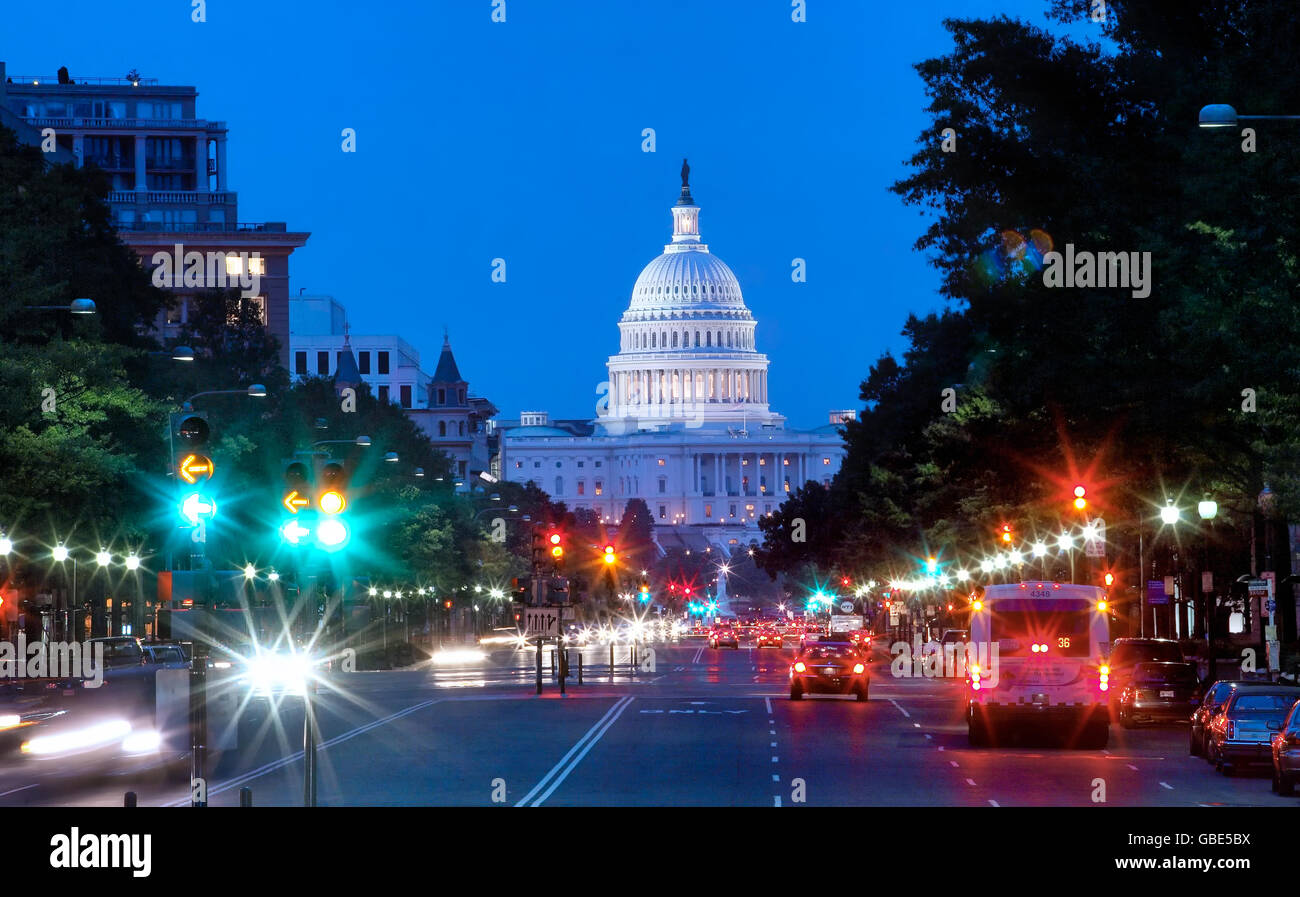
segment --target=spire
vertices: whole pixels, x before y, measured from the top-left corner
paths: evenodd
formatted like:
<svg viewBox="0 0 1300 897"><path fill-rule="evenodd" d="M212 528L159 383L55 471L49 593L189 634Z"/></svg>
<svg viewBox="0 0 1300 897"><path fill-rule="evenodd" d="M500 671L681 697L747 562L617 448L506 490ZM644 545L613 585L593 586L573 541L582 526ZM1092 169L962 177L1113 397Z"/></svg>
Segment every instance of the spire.
<svg viewBox="0 0 1300 897"><path fill-rule="evenodd" d="M434 373L430 382L447 384L452 383L464 383L453 355L446 330L444 327L444 344Z"/></svg>
<svg viewBox="0 0 1300 897"><path fill-rule="evenodd" d="M362 380L354 354L350 344L350 324L345 322L344 327L345 340L340 351L334 379L335 390L340 391L345 388L359 386Z"/></svg>

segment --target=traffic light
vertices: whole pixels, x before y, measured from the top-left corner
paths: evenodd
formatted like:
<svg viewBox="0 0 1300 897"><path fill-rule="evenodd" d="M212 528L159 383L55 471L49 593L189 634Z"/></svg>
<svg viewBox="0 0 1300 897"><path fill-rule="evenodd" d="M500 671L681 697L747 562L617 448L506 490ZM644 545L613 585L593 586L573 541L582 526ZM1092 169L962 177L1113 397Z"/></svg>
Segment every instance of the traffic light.
<svg viewBox="0 0 1300 897"><path fill-rule="evenodd" d="M1080 484L1075 486L1073 490L1074 498L1073 502L1075 509L1081 511L1086 509L1088 503L1086 497L1086 487Z"/></svg>
<svg viewBox="0 0 1300 897"><path fill-rule="evenodd" d="M172 415L175 472L181 488L178 509L182 518L192 527L215 516L216 504L206 485L214 473L214 467L207 446L211 433L206 413L188 411Z"/></svg>
<svg viewBox="0 0 1300 897"><path fill-rule="evenodd" d="M938 565L937 558L932 556L927 558L926 563L926 567L927 573L933 574L937 573Z"/></svg>
<svg viewBox="0 0 1300 897"><path fill-rule="evenodd" d="M322 516L318 517L315 534L317 545L328 551L335 551L346 545L350 537L350 530L342 515L348 507L348 472L343 462L329 459L320 465L318 477L318 493L315 504Z"/></svg>
<svg viewBox="0 0 1300 897"><path fill-rule="evenodd" d="M644 603L649 601L651 596L650 591L650 586L647 579L643 577L640 583L639 592L639 600Z"/></svg>
<svg viewBox="0 0 1300 897"><path fill-rule="evenodd" d="M553 563L557 567L562 564L565 552L563 535L558 531L553 530L548 534L547 539L548 550Z"/></svg>
<svg viewBox="0 0 1300 897"><path fill-rule="evenodd" d="M529 577L517 577L512 580L512 599L515 603L526 604L532 604L532 579Z"/></svg>
<svg viewBox="0 0 1300 897"><path fill-rule="evenodd" d="M1108 570L1103 576L1103 580L1106 588L1110 588L1114 585L1115 578L1114 574Z"/></svg>
<svg viewBox="0 0 1300 897"><path fill-rule="evenodd" d="M611 544L604 545L604 555L603 560L606 565L612 565L616 563L617 557L615 546Z"/></svg>
<svg viewBox="0 0 1300 897"><path fill-rule="evenodd" d="M1005 544L1011 544L1014 540L1014 533L1011 524L1003 524L999 530L999 539Z"/></svg>

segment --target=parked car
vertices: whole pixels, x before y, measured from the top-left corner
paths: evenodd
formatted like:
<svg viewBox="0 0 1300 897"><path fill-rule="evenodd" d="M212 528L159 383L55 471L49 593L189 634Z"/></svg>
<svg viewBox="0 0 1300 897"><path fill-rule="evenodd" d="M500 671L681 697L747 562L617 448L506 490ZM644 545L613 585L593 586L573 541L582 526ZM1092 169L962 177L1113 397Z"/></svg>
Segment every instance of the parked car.
<svg viewBox="0 0 1300 897"><path fill-rule="evenodd" d="M1223 706L1236 688L1262 684L1255 680L1217 680L1206 689L1199 704L1190 717L1191 727L1189 738L1189 755L1208 758L1206 751L1208 722L1213 712Z"/></svg>
<svg viewBox="0 0 1300 897"><path fill-rule="evenodd" d="M1188 712L1200 704L1200 685L1195 664L1159 662L1137 664L1121 694L1118 711L1120 724L1125 728L1133 728L1141 722L1175 721L1184 722L1189 719Z"/></svg>
<svg viewBox="0 0 1300 897"><path fill-rule="evenodd" d="M1274 734L1271 739L1271 749L1273 773L1272 780L1273 791L1281 795L1288 796L1295 794L1296 781L1300 780L1300 699L1292 707L1280 731Z"/></svg>
<svg viewBox="0 0 1300 897"><path fill-rule="evenodd" d="M1221 774L1230 775L1241 768L1272 763L1271 735L1280 730L1294 703L1300 699L1300 687L1262 686L1235 689L1224 706L1212 714L1208 730L1207 754Z"/></svg>

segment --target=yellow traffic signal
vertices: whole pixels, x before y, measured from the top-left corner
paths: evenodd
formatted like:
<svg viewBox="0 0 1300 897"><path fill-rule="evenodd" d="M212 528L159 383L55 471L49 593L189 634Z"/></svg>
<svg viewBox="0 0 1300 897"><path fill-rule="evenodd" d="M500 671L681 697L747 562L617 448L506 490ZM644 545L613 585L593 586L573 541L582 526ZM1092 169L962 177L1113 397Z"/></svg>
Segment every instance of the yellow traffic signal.
<svg viewBox="0 0 1300 897"><path fill-rule="evenodd" d="M553 558L558 561L564 556L564 549L562 545L562 536L557 532L553 532L549 535L548 540L551 546L550 553Z"/></svg>
<svg viewBox="0 0 1300 897"><path fill-rule="evenodd" d="M1086 488L1082 485L1075 485L1073 492L1075 497L1074 502L1074 506L1077 510L1081 510L1085 509L1087 505L1086 494Z"/></svg>
<svg viewBox="0 0 1300 897"><path fill-rule="evenodd" d="M615 548L613 545L606 545L604 548L604 564L611 565L617 562L617 558Z"/></svg>
<svg viewBox="0 0 1300 897"><path fill-rule="evenodd" d="M999 537L1005 543L1011 543L1014 537L1011 525L1005 524L1001 527Z"/></svg>
<svg viewBox="0 0 1300 897"><path fill-rule="evenodd" d="M323 513L331 515L337 514L343 511L347 505L346 499L341 492L334 490L327 490L320 495L318 502L319 508Z"/></svg>

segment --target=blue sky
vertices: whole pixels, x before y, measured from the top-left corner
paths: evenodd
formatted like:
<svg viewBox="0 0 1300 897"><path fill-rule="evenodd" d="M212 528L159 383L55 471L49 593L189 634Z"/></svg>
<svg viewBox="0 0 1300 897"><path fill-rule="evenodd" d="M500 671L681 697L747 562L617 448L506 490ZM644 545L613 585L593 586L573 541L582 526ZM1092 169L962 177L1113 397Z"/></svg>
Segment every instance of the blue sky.
<svg viewBox="0 0 1300 897"><path fill-rule="evenodd" d="M230 184L239 194L242 221L282 221L313 236L292 258L292 290L331 294L346 305L354 333L399 333L421 352L424 369L432 373L446 324L463 377L511 417L523 409L549 410L555 417L591 417L636 275L669 240L681 158L689 156L703 237L736 274L757 321L757 347L771 359L770 401L795 426L819 426L830 408L858 407L858 385L881 352L904 345L898 333L908 312L938 309L937 274L911 247L926 222L889 192L925 123L923 87L911 64L950 49L942 18L1008 14L1045 25L1046 0L925 0L908 4L861 0L808 0L808 22L791 23L789 0L506 0L507 22L491 22L491 0L257 2L208 0L206 24L190 22L190 0L159 0L126 6L94 0L8 7L2 58L11 74L49 74L66 64L74 78L140 74L199 89L199 116L228 122ZM806 259L808 282L791 282L791 259ZM356 128L357 153L342 153L340 131ZM506 259L506 283L491 282L492 258ZM642 129L656 129L656 153L642 152Z"/></svg>

